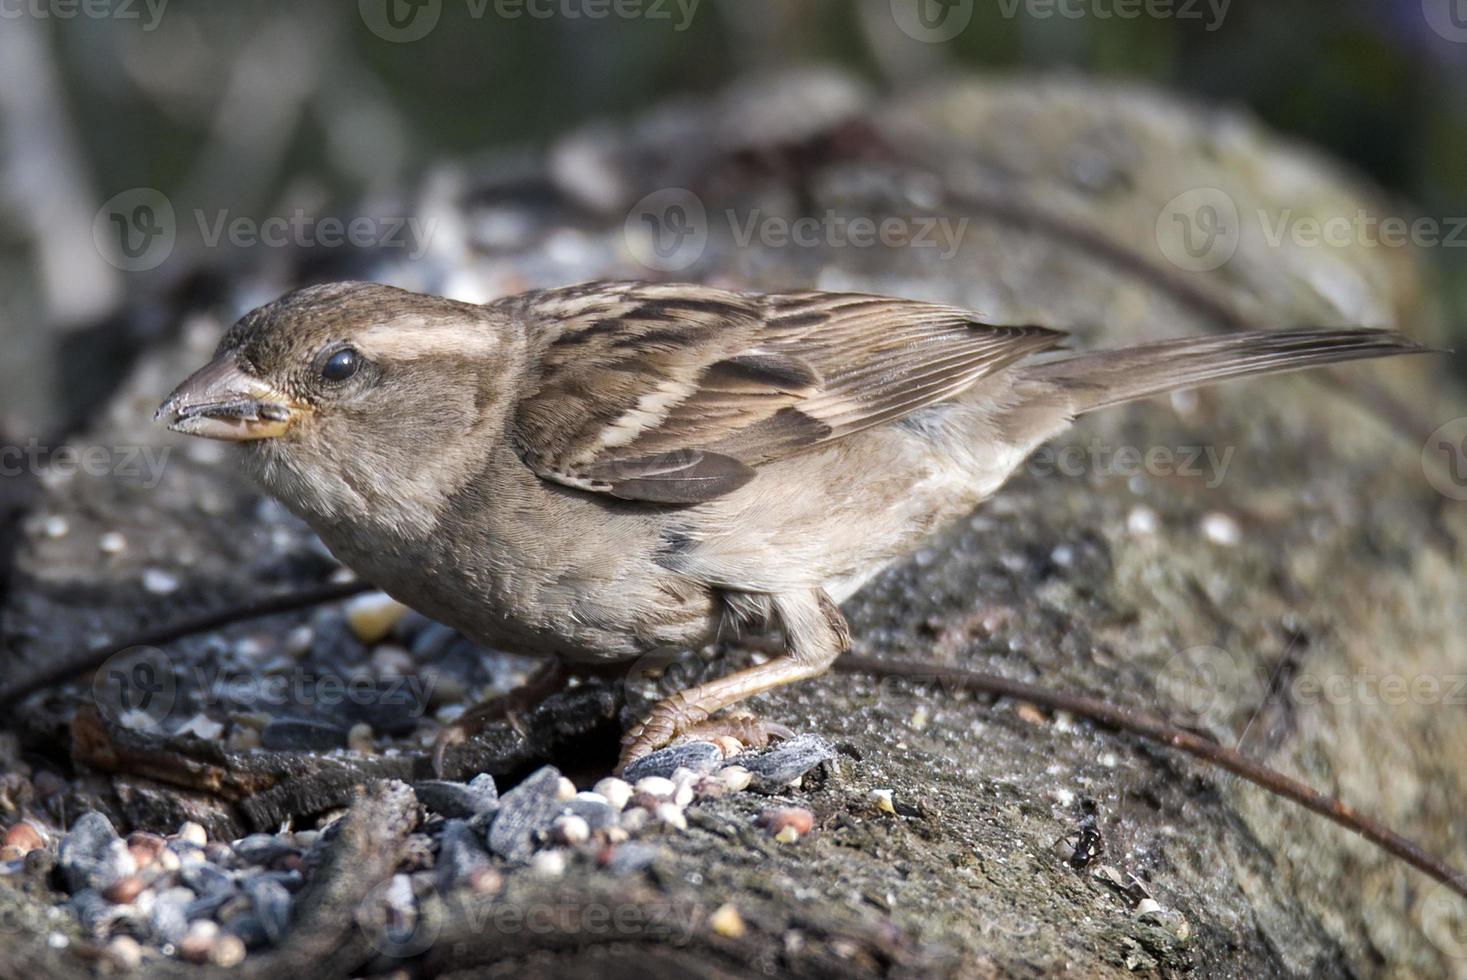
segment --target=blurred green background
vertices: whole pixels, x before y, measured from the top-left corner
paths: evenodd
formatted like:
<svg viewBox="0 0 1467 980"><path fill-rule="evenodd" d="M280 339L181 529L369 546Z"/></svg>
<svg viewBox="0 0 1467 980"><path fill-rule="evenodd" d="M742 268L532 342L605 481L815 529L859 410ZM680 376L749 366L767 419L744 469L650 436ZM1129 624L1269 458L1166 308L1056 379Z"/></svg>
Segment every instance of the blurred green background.
<svg viewBox="0 0 1467 980"><path fill-rule="evenodd" d="M591 18L595 0L351 0L333 3L245 0L0 0L0 327L13 369L0 377L0 424L12 431L37 431L55 423L55 391L72 383L55 337L96 322L156 283L156 277L125 274L99 260L90 245L91 221L102 201L130 187L155 187L186 206L210 206L257 214L284 198L307 198L348 215L354 202L410 186L436 161L544 141L588 119L632 113L678 93L710 91L752 72L812 63L837 65L886 90L942 73L1065 70L1144 80L1211 102L1244 107L1281 131L1323 148L1408 202L1402 209L1449 222L1467 209L1467 0L922 0L971 10L964 28L947 42L920 41L899 29L891 0L598 0L641 3L645 16ZM1466 236L1433 249L1455 322L1467 322ZM399 15L436 16L434 28L415 40L380 28L388 2Z"/></svg>

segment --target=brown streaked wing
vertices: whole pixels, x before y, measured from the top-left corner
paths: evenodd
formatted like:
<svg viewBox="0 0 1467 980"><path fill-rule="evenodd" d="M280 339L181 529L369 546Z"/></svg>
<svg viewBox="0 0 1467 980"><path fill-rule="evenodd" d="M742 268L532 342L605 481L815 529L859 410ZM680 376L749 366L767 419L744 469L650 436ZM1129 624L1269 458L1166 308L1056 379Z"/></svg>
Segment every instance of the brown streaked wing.
<svg viewBox="0 0 1467 980"><path fill-rule="evenodd" d="M510 299L546 338L539 386L521 404L515 424L516 443L527 464L546 480L626 498L667 503L697 503L729 492L749 481L760 464L893 420L956 394L1009 363L1059 343L1064 334L1040 327L985 326L970 312L946 306L868 295L809 292L755 296L684 284L597 283Z"/></svg>

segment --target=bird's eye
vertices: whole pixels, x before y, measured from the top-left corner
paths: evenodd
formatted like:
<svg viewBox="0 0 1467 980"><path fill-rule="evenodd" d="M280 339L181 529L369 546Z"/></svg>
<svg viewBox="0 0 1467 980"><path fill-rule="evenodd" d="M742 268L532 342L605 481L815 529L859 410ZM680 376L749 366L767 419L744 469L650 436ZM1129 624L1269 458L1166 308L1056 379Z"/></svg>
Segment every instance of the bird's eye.
<svg viewBox="0 0 1467 980"><path fill-rule="evenodd" d="M322 366L320 372L322 378L329 382L342 382L356 374L360 367L362 359L358 352L350 348L344 348L331 355Z"/></svg>

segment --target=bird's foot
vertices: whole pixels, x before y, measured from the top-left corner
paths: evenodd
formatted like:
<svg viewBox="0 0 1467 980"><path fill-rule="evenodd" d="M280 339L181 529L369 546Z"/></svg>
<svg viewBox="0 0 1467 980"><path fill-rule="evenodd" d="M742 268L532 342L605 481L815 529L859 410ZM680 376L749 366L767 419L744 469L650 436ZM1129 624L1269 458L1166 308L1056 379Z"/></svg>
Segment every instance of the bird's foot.
<svg viewBox="0 0 1467 980"><path fill-rule="evenodd" d="M445 778L445 764L449 750L463 743L492 724L503 721L522 737L528 737L523 718L545 698L559 690L564 684L567 674L565 666L558 660L551 660L535 672L521 685L505 693L486 700L471 708L441 730L434 742L432 760L434 772L440 778Z"/></svg>
<svg viewBox="0 0 1467 980"><path fill-rule="evenodd" d="M623 738L621 754L616 769L619 774L631 762L675 742L696 740L713 742L723 748L726 756L736 754L744 748L763 748L772 736L780 739L792 737L793 731L786 726L747 714L711 717L671 698L656 705L646 720L633 726Z"/></svg>

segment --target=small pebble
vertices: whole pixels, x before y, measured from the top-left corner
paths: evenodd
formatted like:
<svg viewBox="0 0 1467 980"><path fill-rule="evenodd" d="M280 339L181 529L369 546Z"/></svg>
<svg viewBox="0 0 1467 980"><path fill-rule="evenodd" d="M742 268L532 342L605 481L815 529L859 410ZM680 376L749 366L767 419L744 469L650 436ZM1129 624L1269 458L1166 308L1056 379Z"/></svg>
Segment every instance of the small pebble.
<svg viewBox="0 0 1467 980"><path fill-rule="evenodd" d="M670 799L676 791L676 786L671 779L661 776L646 776L636 781L633 786L634 793L643 793L659 799Z"/></svg>
<svg viewBox="0 0 1467 980"><path fill-rule="evenodd" d="M1141 536L1153 534L1158 530L1160 523L1159 519L1155 511L1143 505L1138 505L1132 509L1127 518L1127 529L1133 536Z"/></svg>
<svg viewBox="0 0 1467 980"><path fill-rule="evenodd" d="M119 935L110 940L106 948L107 954L120 969L127 970L136 970L142 963L142 947L134 937L123 935Z"/></svg>
<svg viewBox="0 0 1467 980"><path fill-rule="evenodd" d="M107 817L99 812L91 811L81 815L61 841L58 850L58 862L63 875L72 891L87 889L103 889L120 879L133 874L136 870L136 864L126 844L117 834Z"/></svg>
<svg viewBox="0 0 1467 980"><path fill-rule="evenodd" d="M876 806L879 811L891 814L896 814L893 791L887 788L879 788L870 790L869 798Z"/></svg>
<svg viewBox="0 0 1467 980"><path fill-rule="evenodd" d="M715 910L709 920L709 925L716 934L725 938L736 939L742 938L746 933L746 926L736 907L730 903L725 903Z"/></svg>
<svg viewBox="0 0 1467 980"><path fill-rule="evenodd" d="M718 778L722 782L729 792L736 793L741 792L748 788L752 780L752 773L743 766L733 765L722 768L718 773Z"/></svg>
<svg viewBox="0 0 1467 980"><path fill-rule="evenodd" d="M293 900L288 890L279 881L263 876L245 880L244 890L251 900L254 914L259 918L268 942L273 945L279 943L288 929Z"/></svg>
<svg viewBox="0 0 1467 980"><path fill-rule="evenodd" d="M376 746L375 737L372 726L364 722L359 722L351 726L347 733L347 745L350 750L358 754L371 755L376 753Z"/></svg>
<svg viewBox="0 0 1467 980"><path fill-rule="evenodd" d="M210 951L220 932L218 924L207 919L200 919L190 923L184 936L178 943L178 952L180 957L191 963L200 964L207 962Z"/></svg>
<svg viewBox="0 0 1467 980"><path fill-rule="evenodd" d="M245 943L239 936L227 933L217 937L209 950L208 961L211 965L223 968L230 968L236 966L244 960L247 951Z"/></svg>
<svg viewBox="0 0 1467 980"><path fill-rule="evenodd" d="M1041 710L1030 702L1020 701L1016 707L1016 712L1023 721L1032 725L1041 726L1046 723L1045 715Z"/></svg>
<svg viewBox="0 0 1467 980"><path fill-rule="evenodd" d="M150 568L143 572L143 585L145 590L156 595L168 595L177 591L181 584L177 576L160 569Z"/></svg>
<svg viewBox="0 0 1467 980"><path fill-rule="evenodd" d="M17 848L23 854L44 847L45 843L41 836L31 824L25 821L21 821L12 826L6 833L3 842L4 846Z"/></svg>
<svg viewBox="0 0 1467 980"><path fill-rule="evenodd" d="M226 749L231 752L248 752L262 746L262 734L260 729L247 726L236 725L231 730L226 742Z"/></svg>
<svg viewBox="0 0 1467 980"><path fill-rule="evenodd" d="M407 611L407 607L381 592L369 592L352 599L345 607L346 620L354 636L364 644L373 645L386 638L397 623Z"/></svg>
<svg viewBox="0 0 1467 980"><path fill-rule="evenodd" d="M287 632L282 644L282 650L289 656L298 658L311 650L315 640L315 632L311 626L304 624L293 628Z"/></svg>
<svg viewBox="0 0 1467 980"><path fill-rule="evenodd" d="M240 857L245 863L253 865L269 865L285 855L298 853L298 849L294 845L278 836L267 833L255 833L235 841L232 846L232 851Z"/></svg>
<svg viewBox="0 0 1467 980"><path fill-rule="evenodd" d="M477 776L467 784L459 782L443 780L425 780L414 783L413 788L420 802L430 811L447 817L465 819L490 815L499 808L499 799L492 775L485 773Z"/></svg>
<svg viewBox="0 0 1467 980"><path fill-rule="evenodd" d="M554 766L544 766L500 797L500 806L487 835L488 849L511 862L526 862L534 852L536 835L547 828L562 809L563 801L558 797L563 777Z"/></svg>
<svg viewBox="0 0 1467 980"><path fill-rule="evenodd" d="M657 806L654 815L658 822L665 827L680 831L687 831L687 821L682 809L670 802L665 802Z"/></svg>
<svg viewBox="0 0 1467 980"><path fill-rule="evenodd" d="M153 930L164 943L178 944L187 933L189 926L187 911L194 898L193 894L188 888L174 887L155 893L149 919Z"/></svg>
<svg viewBox="0 0 1467 980"><path fill-rule="evenodd" d="M369 662L375 672L382 677L399 677L410 676L416 671L417 662L406 649L393 645L384 644L376 648L372 653Z"/></svg>
<svg viewBox="0 0 1467 980"><path fill-rule="evenodd" d="M791 826L784 827L774 835L774 839L779 842L787 844L797 842L801 836L797 830Z"/></svg>
<svg viewBox="0 0 1467 980"><path fill-rule="evenodd" d="M102 534L98 540L98 548L103 554L116 555L126 550L127 544L125 537L121 533L113 531Z"/></svg>
<svg viewBox="0 0 1467 980"><path fill-rule="evenodd" d="M202 740L212 742L216 741L223 735L224 729L223 724L212 719L199 712L180 725L175 735L192 735Z"/></svg>
<svg viewBox="0 0 1467 980"><path fill-rule="evenodd" d="M478 875L491 869L490 856L483 842L482 834L474 832L464 819L452 818L445 821L440 837L435 869L438 888L443 892L447 892L463 882L473 882Z"/></svg>
<svg viewBox="0 0 1467 980"><path fill-rule="evenodd" d="M101 890L103 897L108 901L114 904L131 904L145 888L145 882L141 876L134 874L114 881Z"/></svg>
<svg viewBox="0 0 1467 980"><path fill-rule="evenodd" d="M813 813L804 807L783 807L763 813L760 820L770 833L778 838L785 830L793 830L795 840L810 831L814 823Z"/></svg>
<svg viewBox="0 0 1467 980"><path fill-rule="evenodd" d="M613 810L620 811L625 808L633 792L630 784L618 777L607 777L597 782L593 787L593 791L603 797Z"/></svg>
<svg viewBox="0 0 1467 980"><path fill-rule="evenodd" d="M590 836L590 826L584 818L573 814L560 816L551 824L551 838L558 843L571 846L579 845L587 841Z"/></svg>
<svg viewBox="0 0 1467 980"><path fill-rule="evenodd" d="M1204 536L1211 542L1218 545L1228 547L1237 545L1241 539L1241 528L1235 519L1226 514L1218 512L1212 512L1205 515L1201 520L1201 530Z"/></svg>
<svg viewBox="0 0 1467 980"><path fill-rule="evenodd" d="M571 800L576 796L577 791L573 782L567 778L561 776L556 785L555 799L562 802Z"/></svg>
<svg viewBox="0 0 1467 980"><path fill-rule="evenodd" d="M535 853L530 862L530 869L533 874L542 877L558 877L564 874L566 867L566 859L563 851L557 850L543 850Z"/></svg>
<svg viewBox="0 0 1467 980"><path fill-rule="evenodd" d="M42 526L42 531L45 536L52 539L58 539L66 536L70 529L69 524L65 518L59 515L53 515L46 518Z"/></svg>
<svg viewBox="0 0 1467 980"><path fill-rule="evenodd" d="M202 848L208 841L207 833L201 825L191 820L180 825L175 835L177 840Z"/></svg>

